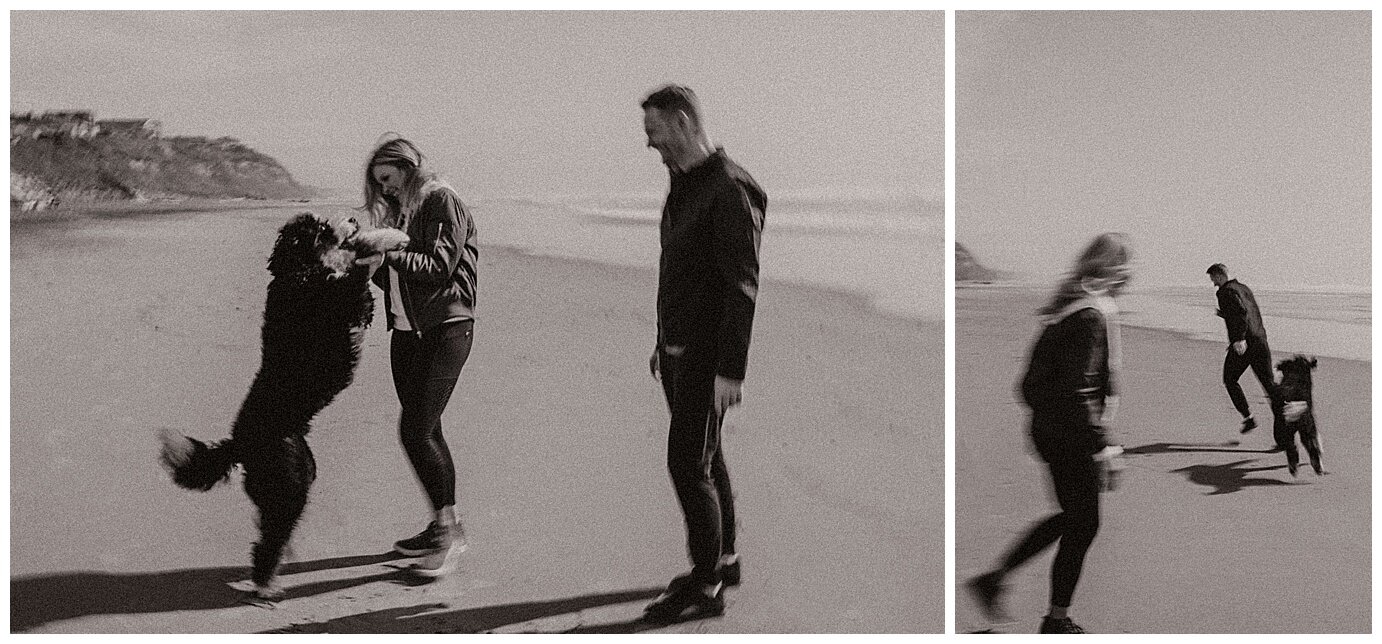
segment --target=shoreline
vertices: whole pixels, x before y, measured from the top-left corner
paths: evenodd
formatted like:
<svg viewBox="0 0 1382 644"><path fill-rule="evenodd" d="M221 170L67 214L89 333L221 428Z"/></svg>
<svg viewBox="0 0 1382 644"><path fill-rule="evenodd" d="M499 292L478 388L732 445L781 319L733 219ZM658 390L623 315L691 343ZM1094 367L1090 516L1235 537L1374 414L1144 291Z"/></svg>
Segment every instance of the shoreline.
<svg viewBox="0 0 1382 644"><path fill-rule="evenodd" d="M777 278L768 278L762 284L801 290L857 307L881 318L922 327L942 327L944 319L933 319L906 311L886 308L877 298L845 288ZM494 249L498 252L515 254L534 259L573 263L603 268L627 269L653 275L653 289L648 295L650 303L655 301L657 268L575 256L554 252L544 252L517 245L494 243L481 246L482 256L486 249Z"/></svg>
<svg viewBox="0 0 1382 644"><path fill-rule="evenodd" d="M956 283L957 309L959 305L958 300L962 292L979 293L988 293L1000 291L1010 291L1019 292L1024 295L1023 300L1030 303L1027 312L1032 320L1036 319L1035 311L1050 292L1048 287L1022 284L964 284ZM1141 323L1125 315L1121 319L1124 329L1137 329L1144 332L1173 336L1179 339L1214 346L1220 349L1226 346L1227 342L1203 337L1203 332L1191 330L1173 329ZM1274 345L1272 349L1273 356L1288 356L1296 354L1314 355L1331 359L1357 363L1368 364L1372 362L1371 358L1365 359L1355 356L1345 356L1332 353L1290 349L1280 349ZM1279 316L1283 320L1308 323L1323 321ZM1351 292L1339 292L1340 295L1355 295Z"/></svg>
<svg viewBox="0 0 1382 644"><path fill-rule="evenodd" d="M23 213L20 217L12 207L11 226L27 226L58 222L70 223L84 219L102 220L118 218L234 211L299 210L313 210L337 212L354 208L349 201L338 198L324 198L306 202L275 200L228 199L184 200L166 200L102 202L98 207L84 204L80 207L54 209ZM801 288L846 301L886 318L923 326L944 325L944 308L931 316L903 305L893 305L888 297L860 292L847 287L774 277L762 280L764 284ZM499 242L487 243L482 241L480 248L482 255L487 248L517 253L532 257L574 262L605 267L628 268L656 273L657 267L622 261L579 256L572 252L540 249L513 242Z"/></svg>
<svg viewBox="0 0 1382 644"><path fill-rule="evenodd" d="M1186 332L1155 327L1124 323L1125 328L1134 329L1139 333L1151 336L1162 335L1173 337L1180 340L1193 342L1205 345L1212 345L1218 350L1224 350L1227 345L1227 341L1216 341L1203 338L1192 332ZM1326 354L1291 350L1279 350L1273 347L1272 351L1275 369L1275 362L1290 356L1298 354L1323 358L1333 361L1347 362L1363 365L1371 364L1371 360L1362 359L1354 357L1345 357Z"/></svg>
<svg viewBox="0 0 1382 644"><path fill-rule="evenodd" d="M956 288L977 289L1050 289L1058 277L1046 278L1031 277L1023 278L998 278L990 280L979 280L969 279L956 281ZM1334 285L1312 286L1299 285L1281 286L1266 284L1258 287L1264 290L1278 293L1311 295L1316 294L1364 295L1371 294L1371 287L1348 285ZM1139 285L1131 292L1136 293L1143 289L1154 291L1174 291L1181 290L1203 292L1210 288L1196 284L1158 284L1150 286Z"/></svg>

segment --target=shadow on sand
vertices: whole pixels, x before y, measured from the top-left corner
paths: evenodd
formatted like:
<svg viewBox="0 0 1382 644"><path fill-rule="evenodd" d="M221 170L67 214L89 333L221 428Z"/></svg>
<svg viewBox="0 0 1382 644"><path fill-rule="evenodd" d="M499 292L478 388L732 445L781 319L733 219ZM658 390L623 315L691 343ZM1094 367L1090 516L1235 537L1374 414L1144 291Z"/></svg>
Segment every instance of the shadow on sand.
<svg viewBox="0 0 1382 644"><path fill-rule="evenodd" d="M1240 453L1272 453L1267 449L1255 449L1241 448L1238 441L1230 441L1222 443L1172 443L1166 442L1149 444L1125 449L1124 453L1131 455L1148 455L1174 453L1199 452Z"/></svg>
<svg viewBox="0 0 1382 644"><path fill-rule="evenodd" d="M574 628L558 631L565 634L628 634L637 633L664 628L677 624L713 619L707 616L695 616L680 618L672 621L656 622L644 620L641 616L631 620L601 624L581 625ZM541 631L531 631L528 633L544 633Z"/></svg>
<svg viewBox="0 0 1382 644"><path fill-rule="evenodd" d="M11 579L11 632L23 632L52 622L92 615L131 614L226 608L237 604L245 595L227 584L248 577L248 567L219 567L143 573L70 572ZM407 584L412 576L397 568L385 572L344 579L311 583L287 587L285 600L345 589L377 581L393 581ZM377 564L399 559L399 554L387 554L332 558L284 564L281 574L286 575Z"/></svg>
<svg viewBox="0 0 1382 644"><path fill-rule="evenodd" d="M436 603L381 610L336 618L320 622L301 623L264 632L271 633L392 633L408 634L423 633L481 633L506 626L602 606L626 603L653 598L662 592L662 588L649 588L542 601L514 603L442 612L432 612L447 606ZM636 632L666 625L630 622L591 627L582 626L564 632ZM614 630L583 630L607 627Z"/></svg>
<svg viewBox="0 0 1382 644"><path fill-rule="evenodd" d="M1255 461L1251 460L1242 460L1218 465L1203 464L1188 466L1171 471L1177 473L1185 473L1190 482L1215 488L1206 495L1216 495L1234 493L1248 487L1281 486L1289 486L1293 483L1276 479L1248 478L1247 475L1256 472L1286 469L1285 465L1258 467L1240 467Z"/></svg>
<svg viewBox="0 0 1382 644"><path fill-rule="evenodd" d="M1248 487L1255 487L1293 485L1293 483L1276 479L1248 478L1250 473L1286 469L1285 465L1257 467L1242 467L1258 459L1246 459L1224 464L1200 464L1183 467L1169 472L1185 474L1190 482L1214 488L1206 495L1216 495L1234 493ZM1237 447L1238 440L1222 443L1154 443L1125 449L1124 453L1130 455L1149 455L1183 453L1221 453L1266 454L1273 453L1270 449L1247 449Z"/></svg>

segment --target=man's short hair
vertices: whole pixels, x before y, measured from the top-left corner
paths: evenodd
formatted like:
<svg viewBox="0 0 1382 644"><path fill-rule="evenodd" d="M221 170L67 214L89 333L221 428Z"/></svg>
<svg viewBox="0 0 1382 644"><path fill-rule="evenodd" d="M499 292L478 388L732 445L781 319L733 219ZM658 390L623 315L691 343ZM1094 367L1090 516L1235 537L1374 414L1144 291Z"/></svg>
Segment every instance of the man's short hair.
<svg viewBox="0 0 1382 644"><path fill-rule="evenodd" d="M669 84L658 89L647 96L641 103L641 108L645 110L653 108L669 112L681 111L687 114L693 124L700 126L700 111L698 99L692 89L681 85Z"/></svg>
<svg viewBox="0 0 1382 644"><path fill-rule="evenodd" d="M1206 272L1212 276L1221 276L1226 277L1228 273L1225 265L1221 263L1215 263L1208 268Z"/></svg>

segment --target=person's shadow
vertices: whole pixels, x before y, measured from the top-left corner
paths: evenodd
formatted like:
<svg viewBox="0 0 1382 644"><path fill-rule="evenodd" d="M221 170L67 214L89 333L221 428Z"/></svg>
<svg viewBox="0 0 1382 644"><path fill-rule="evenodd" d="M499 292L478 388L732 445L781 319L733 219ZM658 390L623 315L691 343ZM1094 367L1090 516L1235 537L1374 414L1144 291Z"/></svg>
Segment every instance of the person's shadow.
<svg viewBox="0 0 1382 644"><path fill-rule="evenodd" d="M326 621L295 624L263 632L268 633L391 633L405 634L428 633L482 633L506 626L598 607L650 599L662 593L661 587L593 594L553 600L513 603L432 613L447 606L437 603L387 609L334 618ZM667 625L634 621L589 627L581 626L561 632L629 633L663 627Z"/></svg>
<svg viewBox="0 0 1382 644"><path fill-rule="evenodd" d="M1285 469L1285 465L1258 467L1240 467L1254 461L1250 459L1215 465L1205 464L1193 465L1173 470L1174 473L1184 473L1190 482L1215 488L1206 495L1227 494L1240 491L1248 487L1279 486L1290 486L1292 483L1275 479L1257 478L1248 478L1249 473Z"/></svg>
<svg viewBox="0 0 1382 644"><path fill-rule="evenodd" d="M234 606L243 599L244 593L228 585L247 577L248 567L217 567L143 573L114 573L82 571L11 578L11 632L24 632L48 623L91 615L155 613L185 610L208 610ZM402 568L350 578L312 583L287 587L285 599L306 597L380 581L387 581L407 585L418 582ZM385 554L333 558L284 564L281 572L286 575L377 564L402 558L394 552Z"/></svg>
<svg viewBox="0 0 1382 644"><path fill-rule="evenodd" d="M673 625L702 620L711 618L707 616L694 616L678 618L670 621L647 621L640 616L630 620L600 624L582 625L569 629L558 631L563 634L628 634L637 633L669 627ZM546 633L542 631L531 631L528 633Z"/></svg>

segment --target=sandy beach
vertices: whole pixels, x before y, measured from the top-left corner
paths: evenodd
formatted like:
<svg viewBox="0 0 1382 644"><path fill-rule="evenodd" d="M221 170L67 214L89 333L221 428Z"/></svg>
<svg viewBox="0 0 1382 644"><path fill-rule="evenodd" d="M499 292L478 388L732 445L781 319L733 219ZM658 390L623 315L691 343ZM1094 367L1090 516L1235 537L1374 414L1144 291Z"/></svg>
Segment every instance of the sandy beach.
<svg viewBox="0 0 1382 644"><path fill-rule="evenodd" d="M176 489L156 462L155 429L168 426L205 440L224 437L258 366L267 256L278 226L300 208L135 214L11 225L11 630L17 632L243 633L248 632L636 632L642 608L686 563L683 523L664 469L665 406L646 365L654 337L654 271L506 252L482 242L476 344L444 420L458 468L458 504L471 544L457 574L432 584L416 584L387 550L422 526L428 508L394 435L398 408L389 377L387 332L377 316L354 384L319 416L309 437L320 471L283 580L289 596L273 609L241 604L229 583L245 578L254 531L252 507L236 479L206 494ZM725 450L738 495L745 582L729 592L726 616L668 627L667 632L940 632L943 627L943 336L941 324L881 316L850 295L767 282L760 295L744 403L727 420ZM1255 562L1218 586L1156 571L1179 600L1218 589L1209 605L1226 606L1246 585L1290 588L1279 599L1250 592L1255 619L1233 625L1321 631L1365 629L1367 600L1367 491L1367 398L1345 403L1369 384L1363 366L1321 361L1321 405L1331 478L1290 487L1254 485L1237 494L1203 497L1204 485L1158 471L1217 457L1278 461L1260 454L1151 454L1139 457L1122 503L1131 503L1155 481L1187 502L1142 509L1142 519L1184 517L1182 535L1211 545L1199 526L1217 500L1239 514L1211 539L1220 579L1238 555ZM961 374L961 507L960 534L961 574L993 555L1009 531L1045 507L1045 499L1011 493L1037 479L1022 450L1015 406L972 385L989 371L1006 394L1012 371L1006 354ZM1134 532L1132 512L1113 507L1084 591L1092 627L1143 626L1128 610L1159 607L1127 599L1146 587L1112 582ZM1230 432L1152 430L1141 443L1227 438ZM967 448L982 440L965 427L1002 434L990 459L976 459ZM1128 396L1129 427L1150 415L1145 397ZM1178 548L1163 533L1137 561ZM1130 364L1145 365L1141 334L1130 337ZM963 350L985 327L961 324ZM1282 470L1252 474L1251 479L1286 479Z"/></svg>
<svg viewBox="0 0 1382 644"><path fill-rule="evenodd" d="M1287 471L1285 455L1264 453L1272 444L1270 425L1240 437L1237 417L1219 380L1224 345L1148 329L1128 328L1124 331L1124 388L1116 433L1129 452L1128 469L1119 491L1104 495L1101 530L1087 558L1070 616L1093 633L1364 633L1371 632L1371 363L1320 357L1314 393L1327 476L1317 478L1306 465L1294 480ZM956 576L958 584L996 564L1010 546L1031 524L1055 510L1044 467L1028 446L1025 409L1016 402L1015 388L1038 324L1033 313L1046 293L1032 290L982 287L956 289ZM1052 548L1010 577L1009 609L1021 621L994 630L1035 633L1047 606ZM958 633L989 628L962 587L956 595ZM1266 416L1266 398L1249 373L1241 381L1257 416Z"/></svg>

